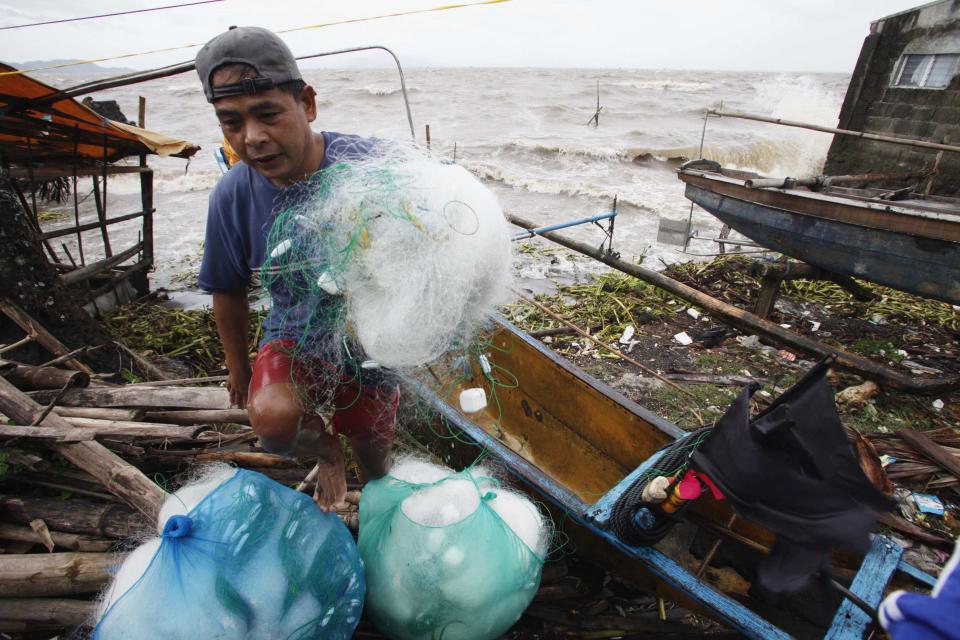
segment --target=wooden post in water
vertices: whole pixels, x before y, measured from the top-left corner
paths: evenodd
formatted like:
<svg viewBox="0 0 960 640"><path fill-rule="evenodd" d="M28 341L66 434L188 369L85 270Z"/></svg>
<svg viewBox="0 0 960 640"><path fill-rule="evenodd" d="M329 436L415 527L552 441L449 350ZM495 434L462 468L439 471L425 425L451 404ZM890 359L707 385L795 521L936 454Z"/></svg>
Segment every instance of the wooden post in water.
<svg viewBox="0 0 960 640"><path fill-rule="evenodd" d="M146 155L140 155L140 165L142 169L140 174L141 192L141 208L143 213L142 230L142 262L145 266L144 275L144 282L146 282L146 273L153 268L154 260L153 207L153 171L147 168ZM145 128L146 101L145 97L140 96L139 101L138 126Z"/></svg>
<svg viewBox="0 0 960 640"><path fill-rule="evenodd" d="M599 84L599 80L597 80L597 105L595 113L587 123L588 127L592 122L596 128L599 126L599 116L602 109L600 102Z"/></svg>

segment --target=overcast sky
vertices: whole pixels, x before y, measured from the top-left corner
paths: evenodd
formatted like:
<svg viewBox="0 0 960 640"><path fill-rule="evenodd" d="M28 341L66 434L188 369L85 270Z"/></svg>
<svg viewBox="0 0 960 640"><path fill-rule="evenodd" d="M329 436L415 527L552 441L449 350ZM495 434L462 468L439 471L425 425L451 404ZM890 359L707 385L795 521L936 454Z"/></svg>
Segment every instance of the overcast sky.
<svg viewBox="0 0 960 640"><path fill-rule="evenodd" d="M296 56L376 43L392 48L405 66L491 66L588 67L851 72L871 21L924 3L918 0L514 0L504 3L302 31L283 35ZM98 58L203 43L232 24L261 26L276 30L443 5L451 0L356 0L349 2L286 0L225 0L218 3L53 25L0 31L0 61L11 63L34 60ZM12 25L182 3L190 0L91 0L82 3L57 0L1 0L0 26ZM147 69L194 58L196 47L105 62L100 65ZM365 53L349 57L339 56L332 67L386 65L382 53Z"/></svg>

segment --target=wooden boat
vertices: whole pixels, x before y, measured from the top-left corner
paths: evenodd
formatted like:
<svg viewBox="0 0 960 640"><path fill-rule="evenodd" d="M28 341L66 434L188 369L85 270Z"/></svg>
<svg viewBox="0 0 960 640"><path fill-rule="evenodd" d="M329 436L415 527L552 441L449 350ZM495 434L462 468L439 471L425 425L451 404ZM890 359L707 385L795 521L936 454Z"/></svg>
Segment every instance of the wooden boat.
<svg viewBox="0 0 960 640"><path fill-rule="evenodd" d="M785 188L765 185L778 184L791 187L782 181L763 179L754 174L725 170L708 161L692 161L680 169L678 178L686 183L686 197L734 229L760 245L832 272L855 277L956 305L960 304L960 200L929 196L924 198L906 193L896 193L897 199L890 199L891 192L823 185L815 183L810 187Z"/></svg>
<svg viewBox="0 0 960 640"><path fill-rule="evenodd" d="M442 446L433 450L460 452L448 461L468 463L478 457L477 445L495 458L532 493L552 508L555 518L580 551L595 556L639 584L654 588L666 598L689 606L751 638L786 638L813 634L834 638L861 638L871 621L868 615L846 600L828 615L827 624L812 631L810 623L777 625L744 603L745 594L726 593L699 576L710 562L703 563L681 548L681 542L697 527L736 541L754 554L772 544L771 533L741 519L729 527L731 512L724 502L700 499L695 503L689 523L677 525L675 534L654 546L631 546L618 539L608 527L613 507L641 472L651 465L659 449L685 435L683 430L620 394L505 322L499 321L485 343L483 364L475 353L468 365L464 360L453 364L449 378L432 366L428 376L412 381L417 393L441 414L432 430ZM889 582L898 569L932 585L933 580L902 561L903 548L879 534L865 559L855 559L847 576L853 576L851 590L874 608L878 605ZM460 391L476 387L485 387L490 402L484 411L467 415L457 409Z"/></svg>

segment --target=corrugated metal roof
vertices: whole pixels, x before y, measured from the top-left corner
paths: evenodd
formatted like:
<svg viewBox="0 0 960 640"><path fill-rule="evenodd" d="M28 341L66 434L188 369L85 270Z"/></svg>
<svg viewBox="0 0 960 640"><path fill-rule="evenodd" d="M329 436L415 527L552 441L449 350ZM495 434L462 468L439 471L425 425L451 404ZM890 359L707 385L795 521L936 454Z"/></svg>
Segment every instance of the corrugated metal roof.
<svg viewBox="0 0 960 640"><path fill-rule="evenodd" d="M104 161L113 162L125 157L153 153L187 158L195 153L200 147L191 143L108 120L72 98L56 96L60 93L57 89L28 76L22 75L0 76L0 153L4 163L16 165L67 164L88 165ZM13 71L13 67L0 63L0 71Z"/></svg>

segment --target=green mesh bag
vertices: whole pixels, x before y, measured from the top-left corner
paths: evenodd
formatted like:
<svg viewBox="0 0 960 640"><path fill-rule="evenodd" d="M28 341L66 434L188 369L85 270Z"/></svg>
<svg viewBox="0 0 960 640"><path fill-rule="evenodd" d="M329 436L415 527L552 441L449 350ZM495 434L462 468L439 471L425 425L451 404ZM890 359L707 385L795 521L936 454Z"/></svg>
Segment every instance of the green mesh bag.
<svg viewBox="0 0 960 640"><path fill-rule="evenodd" d="M380 631L396 640L477 640L498 638L518 620L539 588L543 559L527 546L491 505L500 490L490 478L475 478L466 470L433 483L415 484L389 476L368 483L363 491L360 507L359 549L365 565L367 588L367 612ZM450 522L429 526L423 522Z"/></svg>

